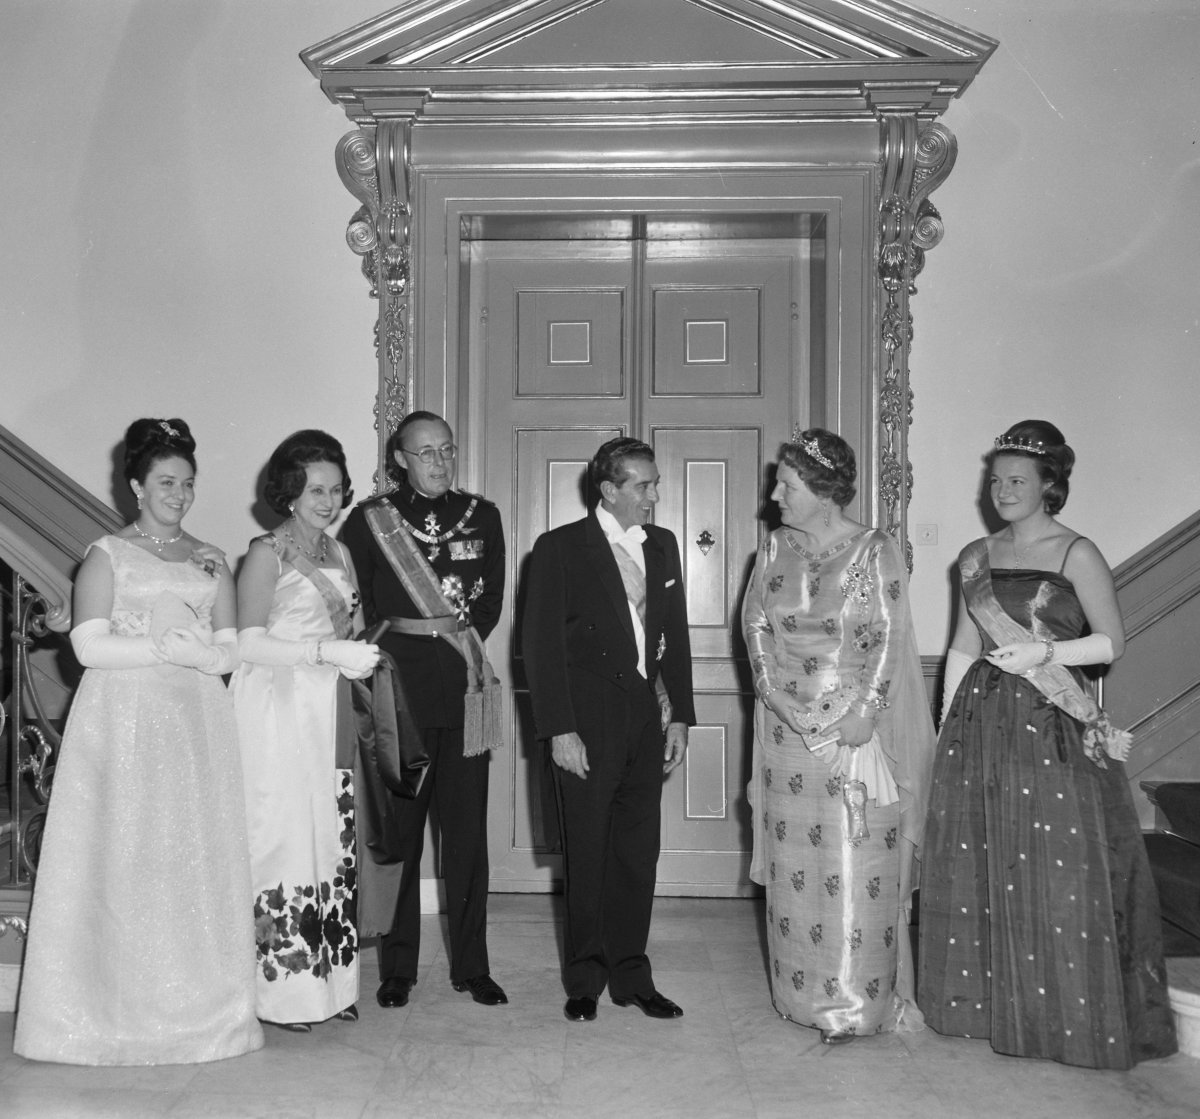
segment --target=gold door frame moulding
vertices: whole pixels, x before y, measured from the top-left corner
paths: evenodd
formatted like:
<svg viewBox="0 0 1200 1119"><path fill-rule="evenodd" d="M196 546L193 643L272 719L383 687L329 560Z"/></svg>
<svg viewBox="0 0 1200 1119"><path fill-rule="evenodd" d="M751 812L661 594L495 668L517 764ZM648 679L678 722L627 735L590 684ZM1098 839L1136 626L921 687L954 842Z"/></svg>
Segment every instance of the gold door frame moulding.
<svg viewBox="0 0 1200 1119"><path fill-rule="evenodd" d="M346 234L381 305L375 331L379 388L374 410L381 469L386 436L415 398L414 335L422 276L412 276L410 231L422 225L413 208L422 174L456 145L486 173L620 171L672 178L686 172L761 171L800 175L862 166L862 127L873 128L876 230L870 258L858 262L875 293L873 367L860 375L870 379L874 413L857 437L874 516L903 543L911 567L906 521L913 474L907 455L912 406L908 361L913 329L909 301L926 252L941 239L942 224L928 197L954 166L955 139L936 119L968 86L998 44L994 40L894 0L674 0L670 28L650 3L635 13L615 0L409 0L302 52L301 58L358 129L339 141L336 160L344 184L361 203ZM678 33L681 13L690 33Z"/></svg>

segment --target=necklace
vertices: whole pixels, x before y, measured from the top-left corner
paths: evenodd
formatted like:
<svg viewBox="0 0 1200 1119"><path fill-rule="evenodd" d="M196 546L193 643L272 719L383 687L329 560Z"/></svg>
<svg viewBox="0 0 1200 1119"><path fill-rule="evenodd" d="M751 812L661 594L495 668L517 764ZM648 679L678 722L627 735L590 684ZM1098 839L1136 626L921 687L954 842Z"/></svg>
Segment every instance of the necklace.
<svg viewBox="0 0 1200 1119"><path fill-rule="evenodd" d="M164 538L156 536L143 530L138 522L135 521L132 526L135 533L140 536L151 541L158 553L162 554L166 546L178 540L183 536L183 532L182 528L173 536Z"/></svg>
<svg viewBox="0 0 1200 1119"><path fill-rule="evenodd" d="M419 530L400 514L400 519L412 536L430 546L427 552L428 558L431 562L441 553L440 545L462 530L478 505L478 498L472 498L464 515L453 527L443 533L435 512L431 511L425 517L425 531Z"/></svg>
<svg viewBox="0 0 1200 1119"><path fill-rule="evenodd" d="M1023 551L1018 551L1016 544L1015 529L1010 524L1010 531L1014 561L1013 565L1014 569L1022 569L1026 559L1033 548L1044 537L1049 533L1050 527L1046 528L1026 546Z"/></svg>
<svg viewBox="0 0 1200 1119"><path fill-rule="evenodd" d="M311 551L296 539L287 523L285 523L283 530L289 541L301 552L309 558L318 563L322 563L327 559L328 543L328 536L323 532L318 533L320 538L319 551Z"/></svg>

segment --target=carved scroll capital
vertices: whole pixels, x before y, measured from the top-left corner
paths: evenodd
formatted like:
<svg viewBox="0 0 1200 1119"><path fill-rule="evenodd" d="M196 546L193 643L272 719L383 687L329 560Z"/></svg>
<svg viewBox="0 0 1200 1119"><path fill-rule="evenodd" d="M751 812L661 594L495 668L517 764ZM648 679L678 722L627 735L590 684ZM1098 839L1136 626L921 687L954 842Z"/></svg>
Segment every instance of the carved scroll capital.
<svg viewBox="0 0 1200 1119"><path fill-rule="evenodd" d="M410 234L411 215L409 143L410 121L388 119L368 129L358 129L341 138L335 152L339 175L347 188L361 203L348 224L346 238L351 251L362 257L362 270L370 285L370 297L380 299L380 310L373 334L378 367L378 391L374 409L375 427L379 437L380 468L376 475L376 487L384 473L382 458L386 439L405 414L408 395L408 302L411 279Z"/></svg>

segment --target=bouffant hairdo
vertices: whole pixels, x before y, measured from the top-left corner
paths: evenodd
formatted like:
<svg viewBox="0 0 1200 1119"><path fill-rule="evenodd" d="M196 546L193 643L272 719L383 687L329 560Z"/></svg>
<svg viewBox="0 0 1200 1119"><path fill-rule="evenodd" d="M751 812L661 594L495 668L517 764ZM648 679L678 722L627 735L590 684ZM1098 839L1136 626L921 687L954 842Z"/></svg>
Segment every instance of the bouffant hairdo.
<svg viewBox="0 0 1200 1119"><path fill-rule="evenodd" d="M792 441L781 446L779 462L795 470L808 488L818 498L831 500L842 509L855 497L857 469L855 453L848 443L838 435L824 428L812 428L793 433Z"/></svg>
<svg viewBox="0 0 1200 1119"><path fill-rule="evenodd" d="M397 462L396 452L402 450L403 435L417 422L433 422L445 425L448 431L450 426L443 417L432 412L424 410L417 410L407 414L390 436L385 447L385 471L388 478L395 484L400 484L406 476L406 470Z"/></svg>
<svg viewBox="0 0 1200 1119"><path fill-rule="evenodd" d="M1058 428L1046 420L1024 420L1013 425L995 440L995 445L986 458L989 473L994 470L995 459L1001 454L1022 456L1030 459L1035 463L1040 478L1047 486L1043 496L1044 511L1052 515L1056 514L1065 506L1069 493L1069 480L1075 460L1075 454Z"/></svg>
<svg viewBox="0 0 1200 1119"><path fill-rule="evenodd" d="M181 419L139 418L129 426L124 436L124 476L127 481L144 484L149 472L158 461L174 457L182 458L196 471L195 449L196 444L187 424Z"/></svg>
<svg viewBox="0 0 1200 1119"><path fill-rule="evenodd" d="M633 437L618 437L607 442L598 449L590 465L589 472L592 484L598 491L602 482L609 481L620 487L625 478L624 461L629 458L640 459L653 463L655 459L654 450L646 443Z"/></svg>
<svg viewBox="0 0 1200 1119"><path fill-rule="evenodd" d="M270 508L279 515L287 517L291 511L290 506L302 493L307 482L307 466L316 463L327 462L339 468L343 481L342 509L352 502L353 493L343 448L339 441L325 432L317 429L305 429L288 436L273 452L268 463L264 497Z"/></svg>

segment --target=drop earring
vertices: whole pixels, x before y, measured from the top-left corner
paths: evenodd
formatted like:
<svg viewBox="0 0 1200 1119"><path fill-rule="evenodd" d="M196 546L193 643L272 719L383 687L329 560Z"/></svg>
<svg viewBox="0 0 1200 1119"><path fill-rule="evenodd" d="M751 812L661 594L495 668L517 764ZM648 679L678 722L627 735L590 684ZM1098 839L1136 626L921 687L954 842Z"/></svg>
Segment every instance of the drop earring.
<svg viewBox="0 0 1200 1119"><path fill-rule="evenodd" d="M829 505L826 503L823 507L823 519L825 527L829 528L831 522Z"/></svg>

